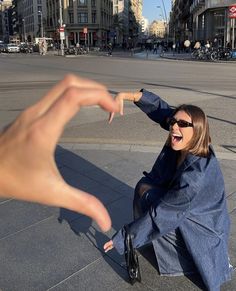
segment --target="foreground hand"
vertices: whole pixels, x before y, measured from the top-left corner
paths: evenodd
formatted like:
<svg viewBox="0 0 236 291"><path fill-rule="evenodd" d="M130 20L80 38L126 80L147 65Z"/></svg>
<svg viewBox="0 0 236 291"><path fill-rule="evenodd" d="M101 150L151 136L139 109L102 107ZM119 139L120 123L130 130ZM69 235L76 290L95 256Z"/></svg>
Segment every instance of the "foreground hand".
<svg viewBox="0 0 236 291"><path fill-rule="evenodd" d="M97 104L105 110L111 112L119 110L117 102L113 100L104 86L95 82L70 75L65 78L53 88L37 103L23 111L17 119L0 134L0 158L1 162L0 171L0 196L13 198L45 204L53 206L62 207L79 212L90 217L95 220L103 231L109 230L111 226L111 221L108 213L104 206L98 199L91 195L78 189L72 187L65 182L61 176L55 164L54 155L56 144L67 122L77 113L81 106L92 105Z"/></svg>
<svg viewBox="0 0 236 291"><path fill-rule="evenodd" d="M103 246L105 252L107 252L112 249L113 249L114 245L113 247L113 241L111 240L104 244L104 248Z"/></svg>

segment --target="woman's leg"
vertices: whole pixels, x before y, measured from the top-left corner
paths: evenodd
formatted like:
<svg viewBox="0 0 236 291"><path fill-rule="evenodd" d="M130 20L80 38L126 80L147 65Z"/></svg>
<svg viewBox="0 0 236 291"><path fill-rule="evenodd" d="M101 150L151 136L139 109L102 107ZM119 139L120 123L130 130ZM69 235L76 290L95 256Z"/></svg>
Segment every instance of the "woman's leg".
<svg viewBox="0 0 236 291"><path fill-rule="evenodd" d="M142 178L137 184L135 188L134 194L133 205L133 213L134 219L137 219L145 213L147 209L146 208L145 206L142 198L145 193L147 193L147 191L151 189L155 189L155 186L147 182L149 182L146 178Z"/></svg>

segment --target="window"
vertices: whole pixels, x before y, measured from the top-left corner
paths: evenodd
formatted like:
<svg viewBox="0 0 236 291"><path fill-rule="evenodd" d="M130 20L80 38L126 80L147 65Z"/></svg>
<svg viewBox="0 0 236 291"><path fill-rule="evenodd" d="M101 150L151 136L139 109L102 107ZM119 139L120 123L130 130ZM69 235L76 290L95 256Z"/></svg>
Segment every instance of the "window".
<svg viewBox="0 0 236 291"><path fill-rule="evenodd" d="M92 23L96 23L96 11L93 11L92 14Z"/></svg>
<svg viewBox="0 0 236 291"><path fill-rule="evenodd" d="M69 18L69 23L72 24L74 23L74 16L73 12L69 12L68 14Z"/></svg>
<svg viewBox="0 0 236 291"><path fill-rule="evenodd" d="M78 0L78 5L87 5L87 0Z"/></svg>
<svg viewBox="0 0 236 291"><path fill-rule="evenodd" d="M94 7L96 6L96 0L91 0L91 6Z"/></svg>
<svg viewBox="0 0 236 291"><path fill-rule="evenodd" d="M88 13L81 12L83 13L78 13L78 23L87 23L88 21Z"/></svg>
<svg viewBox="0 0 236 291"><path fill-rule="evenodd" d="M69 7L72 8L73 8L73 0L69 0Z"/></svg>

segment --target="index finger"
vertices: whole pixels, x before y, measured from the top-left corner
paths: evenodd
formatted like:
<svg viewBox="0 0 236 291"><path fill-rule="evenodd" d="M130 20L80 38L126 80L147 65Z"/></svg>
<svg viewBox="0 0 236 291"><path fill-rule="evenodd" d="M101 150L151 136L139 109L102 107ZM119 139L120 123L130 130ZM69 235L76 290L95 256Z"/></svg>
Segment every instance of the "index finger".
<svg viewBox="0 0 236 291"><path fill-rule="evenodd" d="M112 99L107 90L87 89L79 89L74 87L67 90L62 95L49 109L42 117L41 120L44 124L43 126L45 130L54 135L58 139L65 125L78 111L81 106L85 106L98 105L102 108L107 111L118 111L119 107L117 103Z"/></svg>
<svg viewBox="0 0 236 291"><path fill-rule="evenodd" d="M42 98L32 107L35 107L36 115L35 117L38 117L45 113L54 103L58 99L59 99L64 92L70 88L74 87L83 89L88 88L92 89L90 88L101 90L106 90L106 87L103 85L94 81L87 79L78 77L74 75L70 74L71 75L68 75L64 78L58 83Z"/></svg>

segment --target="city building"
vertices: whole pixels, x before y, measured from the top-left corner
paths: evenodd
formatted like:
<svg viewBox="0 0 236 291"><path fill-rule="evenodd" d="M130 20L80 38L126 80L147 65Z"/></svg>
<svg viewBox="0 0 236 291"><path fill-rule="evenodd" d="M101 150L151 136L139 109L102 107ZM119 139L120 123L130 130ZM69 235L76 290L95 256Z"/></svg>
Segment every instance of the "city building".
<svg viewBox="0 0 236 291"><path fill-rule="evenodd" d="M21 42L34 42L35 38L45 36L45 31L46 9L46 5L45 1L41 0L12 0L12 11L13 33L13 40Z"/></svg>
<svg viewBox="0 0 236 291"><path fill-rule="evenodd" d="M12 1L10 0L2 0L4 1L0 1L0 40L6 43L8 43L10 39L10 35L12 34L12 24L11 20L12 8L11 10Z"/></svg>
<svg viewBox="0 0 236 291"><path fill-rule="evenodd" d="M128 46L131 47L138 45L136 44L142 41L141 24L142 18L143 0L130 0L129 15L129 29Z"/></svg>
<svg viewBox="0 0 236 291"><path fill-rule="evenodd" d="M113 38L113 43L116 45L122 45L126 43L127 43L129 34L129 0L113 0L113 23L112 28L110 31L110 37Z"/></svg>
<svg viewBox="0 0 236 291"><path fill-rule="evenodd" d="M157 38L163 39L166 35L166 24L164 20L154 20L149 27L149 35L152 36L153 36Z"/></svg>
<svg viewBox="0 0 236 291"><path fill-rule="evenodd" d="M170 32L170 38L175 42L179 42L181 43L186 39L194 41L198 40L204 43L208 40L213 43L217 41L217 46L224 46L229 45L234 48L236 44L235 39L236 32L235 29L235 19L230 17L230 7L236 4L235 0L172 0L172 10L170 16L169 28Z"/></svg>
<svg viewBox="0 0 236 291"><path fill-rule="evenodd" d="M47 12L47 36L52 37L55 41L59 41L60 37L59 32L60 22L59 24L60 14L60 8L61 11L63 26L65 37L65 42L67 46L79 43L82 45L91 46L100 46L108 44L110 30L112 26L113 16L113 5L112 0L63 0L56 1L52 0L46 0Z"/></svg>
<svg viewBox="0 0 236 291"><path fill-rule="evenodd" d="M141 25L141 31L143 35L144 36L148 37L149 33L149 20L147 18L143 17L142 16Z"/></svg>
<svg viewBox="0 0 236 291"><path fill-rule="evenodd" d="M201 0L194 0L190 8L190 11L193 16L193 35L194 39L202 40L204 41L208 40L212 41L216 39L219 46L225 46L228 42L235 48L235 30L234 19L229 18L229 7L236 3L235 0L211 0L207 1ZM234 25L234 31L232 30Z"/></svg>
<svg viewBox="0 0 236 291"><path fill-rule="evenodd" d="M189 39L193 39L192 24L192 16L190 12L190 8L191 4L195 1L191 0L172 0L172 10L170 14L169 29L169 39L173 40L175 42L184 42L184 40Z"/></svg>

